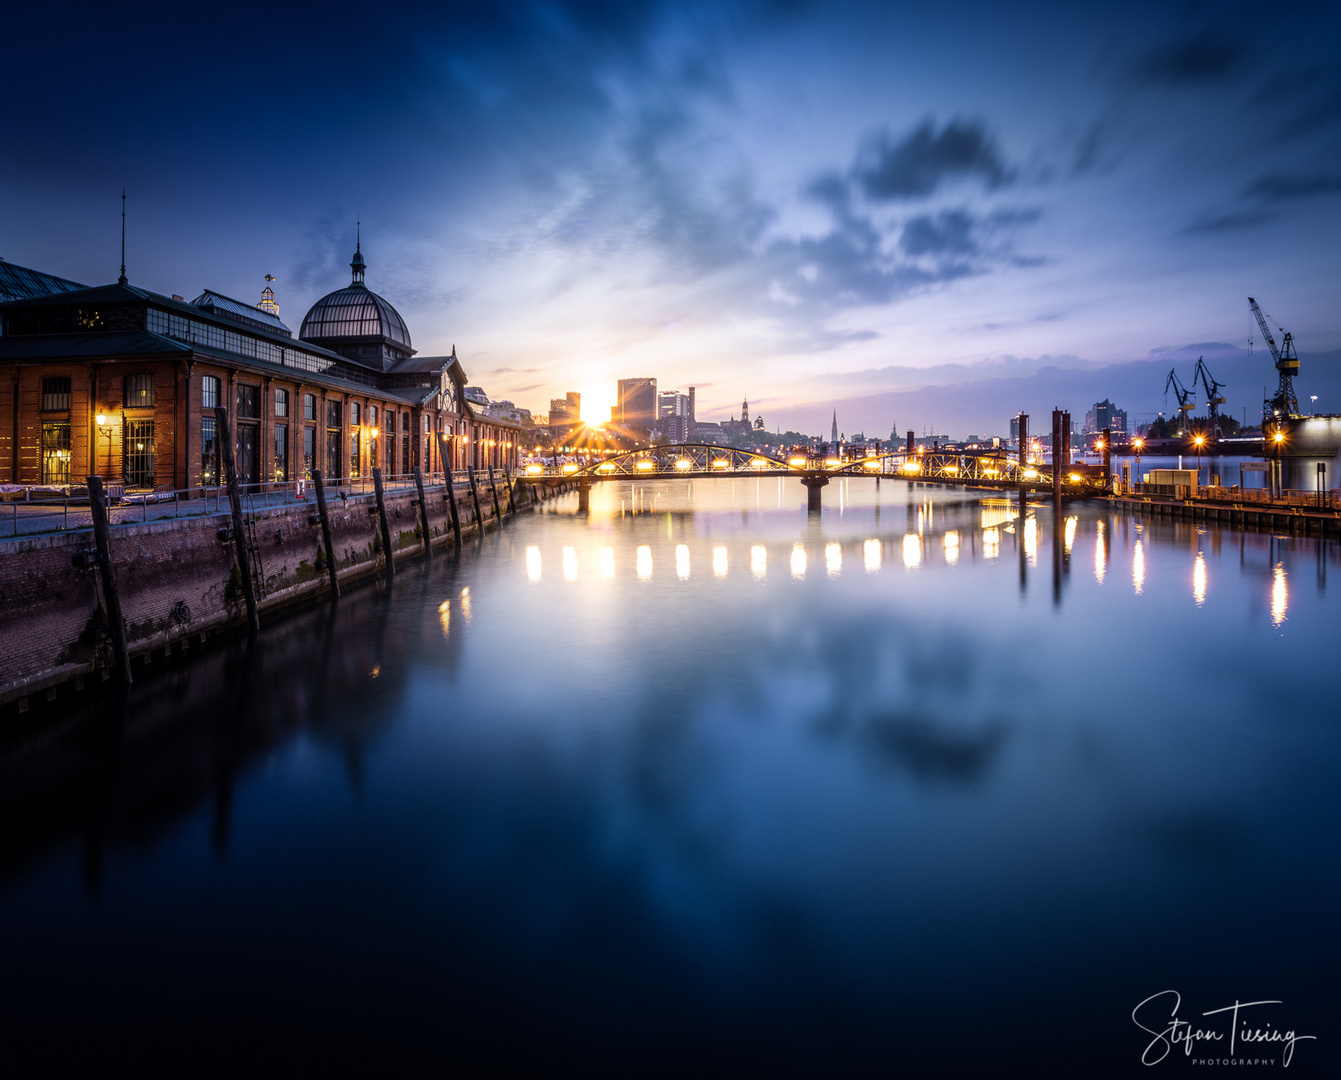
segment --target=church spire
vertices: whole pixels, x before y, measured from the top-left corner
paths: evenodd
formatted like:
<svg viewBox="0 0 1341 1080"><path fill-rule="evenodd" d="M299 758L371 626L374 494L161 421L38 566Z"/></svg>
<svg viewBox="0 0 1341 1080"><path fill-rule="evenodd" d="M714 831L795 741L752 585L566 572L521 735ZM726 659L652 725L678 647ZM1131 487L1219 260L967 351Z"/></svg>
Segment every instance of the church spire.
<svg viewBox="0 0 1341 1080"><path fill-rule="evenodd" d="M836 420L836 410L835 408L833 415L831 440L836 447L840 439Z"/></svg>

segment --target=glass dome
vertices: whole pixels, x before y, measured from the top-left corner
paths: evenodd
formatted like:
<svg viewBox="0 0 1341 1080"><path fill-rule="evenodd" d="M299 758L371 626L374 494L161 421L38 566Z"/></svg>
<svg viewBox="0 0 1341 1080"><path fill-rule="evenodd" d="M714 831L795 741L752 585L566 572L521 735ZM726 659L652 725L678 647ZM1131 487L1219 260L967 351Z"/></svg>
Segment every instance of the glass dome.
<svg viewBox="0 0 1341 1080"><path fill-rule="evenodd" d="M391 304L358 282L327 295L315 303L302 322L299 337L314 342L324 339L362 337L384 337L390 342L411 350L410 335L403 319Z"/></svg>
<svg viewBox="0 0 1341 1080"><path fill-rule="evenodd" d="M299 333L301 339L316 342L335 339L366 338L383 338L389 343L413 353L409 332L403 319L393 306L383 298L366 287L363 280L366 265L359 244L350 265L353 276L351 285L326 295L315 303L303 320Z"/></svg>

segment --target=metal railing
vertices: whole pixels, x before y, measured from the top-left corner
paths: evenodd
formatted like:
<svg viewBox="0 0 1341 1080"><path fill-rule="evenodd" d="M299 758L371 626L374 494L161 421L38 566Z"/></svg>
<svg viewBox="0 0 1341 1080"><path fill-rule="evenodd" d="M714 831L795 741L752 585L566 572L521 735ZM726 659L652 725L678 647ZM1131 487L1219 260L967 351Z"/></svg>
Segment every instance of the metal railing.
<svg viewBox="0 0 1341 1080"><path fill-rule="evenodd" d="M229 508L226 486L196 486L186 489L132 490L109 500L108 516L111 527L196 517L228 516ZM93 524L87 491L80 486L73 487L69 495L18 499L0 503L0 538L89 530ZM239 485L245 512L251 514L271 508L304 504L315 505L314 486L308 479L300 497L296 481L270 481ZM333 478L324 480L328 498L361 500L375 497L372 476ZM384 492L390 494L416 490L413 473L383 476ZM446 476L441 472L422 474L426 490L446 487ZM466 471L452 473L453 487L469 483ZM477 471L477 482L487 489L487 471L482 477ZM503 475L496 469L496 482L502 487Z"/></svg>
<svg viewBox="0 0 1341 1080"><path fill-rule="evenodd" d="M1134 482L1124 487L1119 479L1115 485L1115 491L1158 498L1182 499L1198 503L1251 505L1257 508L1310 509L1331 512L1341 511L1341 493L1335 490L1319 491L1304 489L1286 489L1274 495L1267 488L1245 488L1238 486L1202 486L1159 484L1144 482Z"/></svg>

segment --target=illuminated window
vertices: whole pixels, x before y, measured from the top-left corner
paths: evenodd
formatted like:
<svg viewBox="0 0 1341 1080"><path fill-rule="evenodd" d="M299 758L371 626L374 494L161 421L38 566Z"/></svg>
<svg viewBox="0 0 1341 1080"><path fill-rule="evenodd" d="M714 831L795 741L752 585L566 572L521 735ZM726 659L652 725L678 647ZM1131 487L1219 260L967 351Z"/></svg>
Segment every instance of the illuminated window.
<svg viewBox="0 0 1341 1080"><path fill-rule="evenodd" d="M68 422L42 423L42 483L47 484L68 484L70 477L71 443L71 427Z"/></svg>

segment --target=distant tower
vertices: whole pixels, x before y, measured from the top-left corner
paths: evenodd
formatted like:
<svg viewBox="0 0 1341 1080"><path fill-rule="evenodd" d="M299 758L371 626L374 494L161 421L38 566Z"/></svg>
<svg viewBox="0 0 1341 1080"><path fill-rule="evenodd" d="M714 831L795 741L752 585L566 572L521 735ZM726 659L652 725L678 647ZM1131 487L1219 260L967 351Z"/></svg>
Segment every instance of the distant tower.
<svg viewBox="0 0 1341 1080"><path fill-rule="evenodd" d="M742 402L742 409L741 422L748 425L749 419L748 400L744 399Z"/></svg>
<svg viewBox="0 0 1341 1080"><path fill-rule="evenodd" d="M261 294L261 298L257 305L259 309L265 311L278 318L278 309L274 292L269 283L278 279L268 274L264 277L267 283Z"/></svg>
<svg viewBox="0 0 1341 1080"><path fill-rule="evenodd" d="M688 389L688 417L691 425L696 423L695 404L695 387L691 385Z"/></svg>
<svg viewBox="0 0 1341 1080"><path fill-rule="evenodd" d="M833 418L831 436L831 440L835 446L839 443L839 434L836 419L836 409L833 414Z"/></svg>

